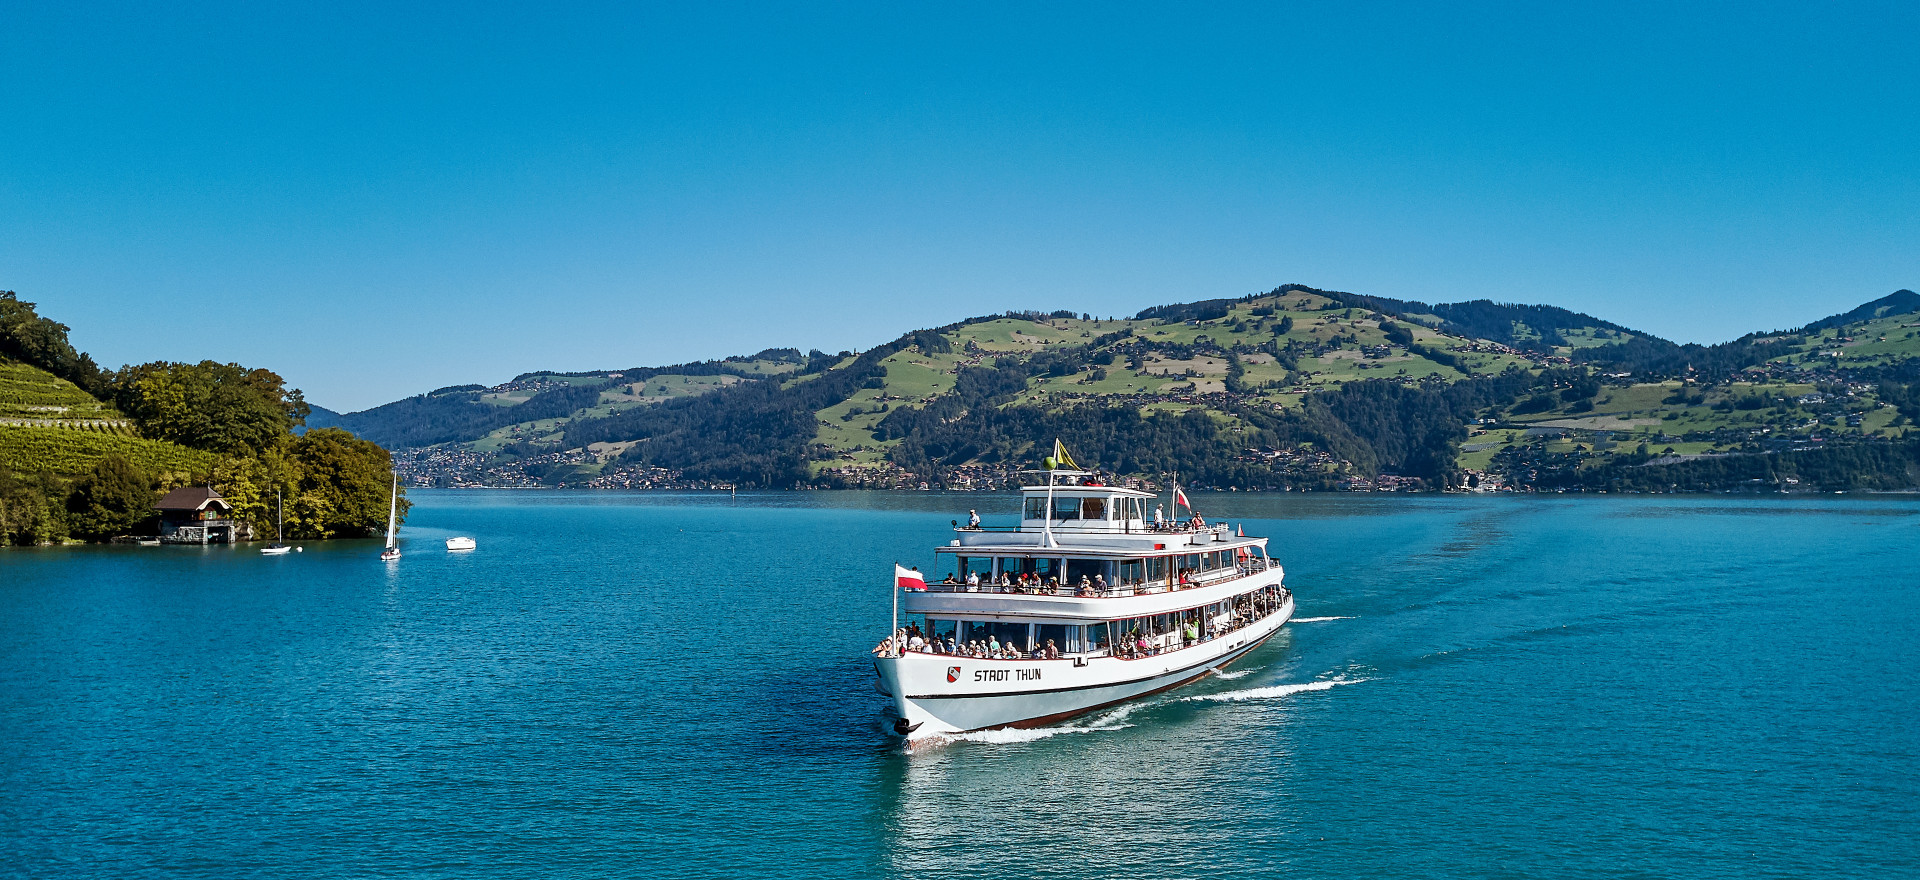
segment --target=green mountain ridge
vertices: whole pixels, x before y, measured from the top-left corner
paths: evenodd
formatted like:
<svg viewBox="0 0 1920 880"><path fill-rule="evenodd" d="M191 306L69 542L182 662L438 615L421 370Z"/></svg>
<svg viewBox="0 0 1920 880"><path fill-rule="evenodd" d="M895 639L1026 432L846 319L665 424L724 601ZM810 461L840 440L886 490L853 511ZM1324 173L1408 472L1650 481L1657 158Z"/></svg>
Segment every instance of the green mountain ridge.
<svg viewBox="0 0 1920 880"><path fill-rule="evenodd" d="M614 488L856 486L978 488L1000 486L1058 435L1087 463L1142 479L1177 470L1196 486L1318 489L1388 486L1659 489L1721 487L1735 471L1726 460L1748 455L1798 471L1846 474L1841 489L1920 486L1920 471L1891 460L1826 468L1815 460L1861 444L1903 449L1915 413L1901 404L1920 375L1920 343L1911 320L1920 297L1906 290L1785 333L1755 333L1718 345L1677 344L1621 325L1556 307L1474 301L1432 304L1286 285L1258 295L1156 306L1122 320L1069 312L993 314L912 332L862 353L777 350L716 361L629 370L523 374L498 387L458 386L337 418L342 426L401 451L401 465L417 483L444 485L560 485ZM1792 473L1762 469L1761 483L1775 488L1799 485Z"/></svg>

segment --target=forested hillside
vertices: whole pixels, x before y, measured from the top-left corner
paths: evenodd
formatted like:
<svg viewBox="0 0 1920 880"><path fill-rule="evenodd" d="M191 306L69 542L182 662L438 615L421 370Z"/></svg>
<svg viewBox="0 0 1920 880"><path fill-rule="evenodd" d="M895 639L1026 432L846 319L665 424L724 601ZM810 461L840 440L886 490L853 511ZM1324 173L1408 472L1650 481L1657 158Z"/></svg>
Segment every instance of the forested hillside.
<svg viewBox="0 0 1920 880"><path fill-rule="evenodd" d="M613 488L850 486L982 488L1002 486L1058 436L1087 464L1146 481L1177 471L1193 485L1246 489L1463 488L1670 490L1722 485L1744 471L1722 460L1746 455L1771 462L1769 488L1889 488L1905 480L1899 457L1915 414L1903 411L1920 363L1914 294L1905 291L1790 331L1756 333L1718 346L1678 345L1621 325L1555 307L1474 301L1431 304L1286 285L1262 294L1151 307L1124 319L1063 312L989 315L913 332L863 352L775 351L721 361L581 374L529 373L504 386L450 388L340 419L342 423L406 447L401 466L419 483L446 485L563 485Z"/></svg>

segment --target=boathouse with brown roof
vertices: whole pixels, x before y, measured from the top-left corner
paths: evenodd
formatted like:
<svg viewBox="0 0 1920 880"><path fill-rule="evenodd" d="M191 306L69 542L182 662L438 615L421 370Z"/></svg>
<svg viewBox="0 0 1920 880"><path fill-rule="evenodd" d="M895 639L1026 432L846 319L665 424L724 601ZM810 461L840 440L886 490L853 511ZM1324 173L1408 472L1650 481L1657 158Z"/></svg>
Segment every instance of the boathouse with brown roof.
<svg viewBox="0 0 1920 880"><path fill-rule="evenodd" d="M160 538L163 543L189 544L232 543L247 538L245 525L232 518L232 506L208 486L191 486L172 490L154 506L160 515Z"/></svg>

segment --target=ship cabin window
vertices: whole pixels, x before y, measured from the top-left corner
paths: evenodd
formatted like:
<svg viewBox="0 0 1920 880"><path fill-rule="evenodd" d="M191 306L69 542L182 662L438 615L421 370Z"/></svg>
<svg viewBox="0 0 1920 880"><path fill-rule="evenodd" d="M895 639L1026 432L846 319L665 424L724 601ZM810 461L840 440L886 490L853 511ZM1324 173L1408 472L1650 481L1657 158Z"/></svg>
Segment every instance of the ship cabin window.
<svg viewBox="0 0 1920 880"><path fill-rule="evenodd" d="M993 557L959 557L958 564L958 578L964 582L969 575L977 573L982 581L989 580L993 575Z"/></svg>
<svg viewBox="0 0 1920 880"><path fill-rule="evenodd" d="M1023 575L1030 575L1043 580L1047 578L1056 576L1062 567L1061 560L1052 558L1034 558L1008 557L1001 560L1003 573L1009 580L1016 579Z"/></svg>
<svg viewBox="0 0 1920 880"><path fill-rule="evenodd" d="M958 628L958 622L952 619L929 619L926 630L930 637L943 643L957 638Z"/></svg>
<svg viewBox="0 0 1920 880"><path fill-rule="evenodd" d="M1102 622L1086 626L1084 639L1088 651L1098 651L1106 649L1110 643L1108 623Z"/></svg>
<svg viewBox="0 0 1920 880"><path fill-rule="evenodd" d="M1025 499L1024 518L1028 520L1037 520L1045 518L1047 510L1047 500L1043 497L1029 497Z"/></svg>
<svg viewBox="0 0 1920 880"><path fill-rule="evenodd" d="M1120 583L1134 583L1142 580L1145 576L1145 559L1128 559L1118 562L1118 577Z"/></svg>
<svg viewBox="0 0 1920 880"><path fill-rule="evenodd" d="M1067 583L1078 585L1083 576L1090 581L1096 576L1106 577L1107 564L1104 560L1084 559L1066 559Z"/></svg>
<svg viewBox="0 0 1920 880"><path fill-rule="evenodd" d="M1171 558L1162 556L1146 558L1147 580L1152 581L1163 580L1169 576Z"/></svg>
<svg viewBox="0 0 1920 880"><path fill-rule="evenodd" d="M964 643L978 642L984 646L996 641L1002 645L1011 644L1023 651L1030 651L1030 624L983 621L961 621L960 626Z"/></svg>
<svg viewBox="0 0 1920 880"><path fill-rule="evenodd" d="M1055 497L1054 502L1054 510L1053 519L1058 520L1074 520L1079 518L1082 499L1074 497Z"/></svg>
<svg viewBox="0 0 1920 880"><path fill-rule="evenodd" d="M1061 624L1036 624L1033 638L1036 649L1044 649L1050 640L1058 652L1065 654L1082 652L1080 641L1081 627Z"/></svg>
<svg viewBox="0 0 1920 880"><path fill-rule="evenodd" d="M1082 519L1093 520L1107 520L1107 506L1104 498L1089 497L1081 500L1080 514Z"/></svg>

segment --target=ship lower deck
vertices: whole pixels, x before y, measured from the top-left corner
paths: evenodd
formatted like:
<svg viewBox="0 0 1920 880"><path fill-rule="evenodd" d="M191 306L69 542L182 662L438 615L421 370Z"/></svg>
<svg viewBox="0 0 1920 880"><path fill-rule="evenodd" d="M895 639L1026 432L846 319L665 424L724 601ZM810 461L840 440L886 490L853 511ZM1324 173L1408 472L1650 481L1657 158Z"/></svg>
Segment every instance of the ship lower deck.
<svg viewBox="0 0 1920 880"><path fill-rule="evenodd" d="M882 691L893 698L903 731L913 738L994 728L1039 726L1058 722L1192 682L1239 659L1272 636L1295 613L1291 595L1269 613L1214 636L1184 644L1176 649L1130 658L1107 655L1073 657L1054 660L1005 660L913 652L875 660Z"/></svg>

